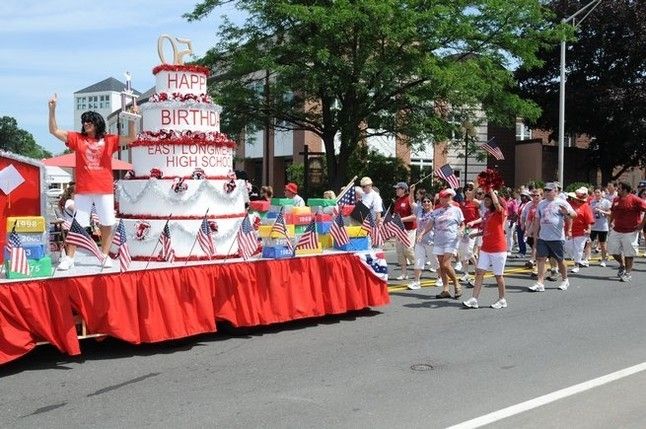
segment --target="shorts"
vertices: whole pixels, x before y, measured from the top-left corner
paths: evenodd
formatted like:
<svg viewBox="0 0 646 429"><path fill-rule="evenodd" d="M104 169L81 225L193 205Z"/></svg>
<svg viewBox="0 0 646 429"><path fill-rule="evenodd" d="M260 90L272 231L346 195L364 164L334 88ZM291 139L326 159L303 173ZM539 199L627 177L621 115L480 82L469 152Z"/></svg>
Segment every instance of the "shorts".
<svg viewBox="0 0 646 429"><path fill-rule="evenodd" d="M433 252L433 245L417 243L414 248L415 261L414 265L414 269L419 270L424 270L426 261L431 259Z"/></svg>
<svg viewBox="0 0 646 429"><path fill-rule="evenodd" d="M447 243L435 243L433 247L433 255L441 255L450 254L457 257L457 252L459 239L457 237L454 241Z"/></svg>
<svg viewBox="0 0 646 429"><path fill-rule="evenodd" d="M529 247L533 248L535 243L534 242L534 238L532 237L526 237L526 243Z"/></svg>
<svg viewBox="0 0 646 429"><path fill-rule="evenodd" d="M559 261L564 260L564 241L560 240L550 241L546 241L539 238L536 244L536 254L537 258L545 258L549 257L554 258Z"/></svg>
<svg viewBox="0 0 646 429"><path fill-rule="evenodd" d="M475 237L469 237L465 238L464 235L459 241L457 252L460 260L466 260L471 259L474 255L474 249L476 241Z"/></svg>
<svg viewBox="0 0 646 429"><path fill-rule="evenodd" d="M98 217L100 226L113 226L116 222L116 218L114 212L114 198L113 194L76 194L74 198L76 213L76 218L80 225L84 227L90 226L90 215L92 208L92 204L94 203Z"/></svg>
<svg viewBox="0 0 646 429"><path fill-rule="evenodd" d="M611 230L608 236L608 253L612 255L618 255L623 254L624 257L633 257L637 256L639 231L636 231L628 233L622 233Z"/></svg>
<svg viewBox="0 0 646 429"><path fill-rule="evenodd" d="M507 257L507 252L488 252L480 251L479 257L476 269L486 271L490 268L494 275L499 276L503 275Z"/></svg>
<svg viewBox="0 0 646 429"><path fill-rule="evenodd" d="M596 239L598 239L599 243L605 243L607 240L608 235L608 231L598 231L592 230L590 234L590 239L592 242Z"/></svg>

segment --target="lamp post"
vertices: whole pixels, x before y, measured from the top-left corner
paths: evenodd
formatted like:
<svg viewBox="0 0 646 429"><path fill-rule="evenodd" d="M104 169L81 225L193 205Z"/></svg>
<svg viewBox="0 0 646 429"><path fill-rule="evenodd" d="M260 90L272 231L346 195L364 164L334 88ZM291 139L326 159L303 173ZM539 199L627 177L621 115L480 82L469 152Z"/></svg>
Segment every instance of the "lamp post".
<svg viewBox="0 0 646 429"><path fill-rule="evenodd" d="M564 38L561 42L560 61L560 79L559 102L559 131L558 154L558 179L561 186L564 186L564 155L565 125L565 83L566 73L565 69L566 53L566 42ZM561 23L571 23L575 30L603 0L593 0L569 17L562 20ZM577 17L584 12L585 14L581 19L577 20Z"/></svg>

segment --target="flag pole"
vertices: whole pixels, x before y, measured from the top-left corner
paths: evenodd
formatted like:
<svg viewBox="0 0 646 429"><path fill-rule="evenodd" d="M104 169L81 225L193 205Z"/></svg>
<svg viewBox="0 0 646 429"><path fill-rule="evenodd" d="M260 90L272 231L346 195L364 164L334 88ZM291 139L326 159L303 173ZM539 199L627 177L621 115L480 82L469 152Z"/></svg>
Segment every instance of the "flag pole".
<svg viewBox="0 0 646 429"><path fill-rule="evenodd" d="M240 241L238 239L238 234L236 234L236 236L232 242L227 252L223 261L223 263L225 263L229 257L230 255L231 250L236 241ZM243 219L242 223L248 216L249 216L248 212ZM244 260L246 261L246 258L242 255ZM242 224L241 223L240 228L242 227Z"/></svg>
<svg viewBox="0 0 646 429"><path fill-rule="evenodd" d="M335 200L338 205L340 199L350 187L350 186L354 186L354 181L359 177L355 175L352 179L341 191Z"/></svg>
<svg viewBox="0 0 646 429"><path fill-rule="evenodd" d="M145 267L144 270L147 270L150 263L151 258L152 258L156 251L157 247L159 243L159 238L155 244L153 251L149 257ZM162 235L172 216L172 214L170 214L164 225L164 226L162 229Z"/></svg>
<svg viewBox="0 0 646 429"><path fill-rule="evenodd" d="M198 229L198 234L196 234L194 241L185 262L185 266L188 264L190 256L191 256L197 241L199 231ZM205 214L203 219L205 220L208 214L209 210L209 208L207 208L207 210ZM211 260L211 255L209 255L209 260ZM202 224L200 224L200 230ZM209 236L210 238L210 233Z"/></svg>

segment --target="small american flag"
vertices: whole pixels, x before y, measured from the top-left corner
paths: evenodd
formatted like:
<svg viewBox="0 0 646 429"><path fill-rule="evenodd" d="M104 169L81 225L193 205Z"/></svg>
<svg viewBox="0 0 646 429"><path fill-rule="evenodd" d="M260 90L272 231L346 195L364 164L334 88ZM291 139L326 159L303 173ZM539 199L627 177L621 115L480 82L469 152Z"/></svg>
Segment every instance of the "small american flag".
<svg viewBox="0 0 646 429"><path fill-rule="evenodd" d="M25 249L22 247L22 243L19 236L15 231L15 222L9 237L6 248L10 255L10 271L25 275L29 275L29 268L28 261Z"/></svg>
<svg viewBox="0 0 646 429"><path fill-rule="evenodd" d="M103 262L105 258L92 238L87 232L78 222L74 217L71 224L66 239L66 244L71 244L86 249L95 256L96 256L99 261Z"/></svg>
<svg viewBox="0 0 646 429"><path fill-rule="evenodd" d="M335 212L330 230L330 232L335 242L338 246L342 246L348 244L350 240L346 230L345 229L343 220L342 216L340 212Z"/></svg>
<svg viewBox="0 0 646 429"><path fill-rule="evenodd" d="M380 229L377 225L371 212L369 212L363 222L361 226L362 230L368 233L371 238L372 243L374 246L381 247L383 243L382 235Z"/></svg>
<svg viewBox="0 0 646 429"><path fill-rule="evenodd" d="M206 217L206 215L203 219L198 232L197 238L201 248L203 251L210 259L215 256L215 249L211 234L211 229Z"/></svg>
<svg viewBox="0 0 646 429"><path fill-rule="evenodd" d="M255 253L258 248L258 239L256 233L249 220L248 214L243 220L237 235L238 247L240 255L245 259L247 259Z"/></svg>
<svg viewBox="0 0 646 429"><path fill-rule="evenodd" d="M124 224L123 219L120 219L116 229L113 237L112 244L118 246L118 257L120 264L120 271L122 272L127 271L131 263L131 258L127 241L126 233Z"/></svg>
<svg viewBox="0 0 646 429"><path fill-rule="evenodd" d="M90 216L90 220L91 224L96 225L100 225L99 219L95 203L93 203L91 209Z"/></svg>
<svg viewBox="0 0 646 429"><path fill-rule="evenodd" d="M165 261L170 263L174 262L175 258L175 252L172 247L171 238L170 234L169 221L167 220L159 239L159 243L161 247L159 258Z"/></svg>
<svg viewBox="0 0 646 429"><path fill-rule="evenodd" d="M354 205L356 202L356 193L354 185L351 185L343 194L339 196L337 200L337 204L340 206L349 205Z"/></svg>
<svg viewBox="0 0 646 429"><path fill-rule="evenodd" d="M435 169L435 174L440 178L446 181L452 188L456 188L460 187L460 183L459 179L455 176L453 168L448 164L446 164L436 170Z"/></svg>
<svg viewBox="0 0 646 429"><path fill-rule="evenodd" d="M488 152L490 154L497 160L503 160L505 159L500 147L499 147L495 141L495 137L493 137L481 145L481 148Z"/></svg>
<svg viewBox="0 0 646 429"><path fill-rule="evenodd" d="M284 214L284 207L282 207L272 227L271 233L273 234L275 232L281 235L286 238L287 244L289 251L293 253L294 251L291 241L288 236L287 228L285 223Z"/></svg>
<svg viewBox="0 0 646 429"><path fill-rule="evenodd" d="M394 237L404 245L404 246L409 247L411 246L410 240L408 234L405 229L404 225L399 214L395 213L396 214L389 214L384 221L384 228L387 232L389 238Z"/></svg>
<svg viewBox="0 0 646 429"><path fill-rule="evenodd" d="M318 236L314 219L310 223L307 227L305 231L300 237L295 247L297 249L318 249Z"/></svg>

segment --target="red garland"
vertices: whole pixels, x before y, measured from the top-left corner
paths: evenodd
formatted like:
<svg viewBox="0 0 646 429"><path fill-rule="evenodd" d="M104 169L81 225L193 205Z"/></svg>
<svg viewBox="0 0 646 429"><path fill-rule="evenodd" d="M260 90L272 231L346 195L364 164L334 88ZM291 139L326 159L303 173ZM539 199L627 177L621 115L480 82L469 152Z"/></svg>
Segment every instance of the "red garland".
<svg viewBox="0 0 646 429"><path fill-rule="evenodd" d="M204 74L208 76L210 73L210 68L198 65L190 65L168 64L162 64L154 67L152 71L154 75L162 71L168 71L189 72L200 73Z"/></svg>
<svg viewBox="0 0 646 429"><path fill-rule="evenodd" d="M194 175L188 176L170 176L164 175L162 179L173 179L178 178L182 179L201 180L228 180L228 176L207 176L195 177ZM147 180L151 178L151 176L147 176L134 176L124 177L123 181L124 180Z"/></svg>
<svg viewBox="0 0 646 429"><path fill-rule="evenodd" d="M478 186L486 192L488 192L492 189L497 190L501 189L504 185L504 182L500 174L497 170L490 169L486 169L478 174L477 178Z"/></svg>
<svg viewBox="0 0 646 429"><path fill-rule="evenodd" d="M131 143L130 142L130 147L142 146L151 146L160 144L169 145L210 145L220 147L226 147L234 149L237 145L235 141L230 139L224 133L218 133L214 135L215 139L211 140L207 139L206 133L198 133L182 135L178 135L173 133L162 133L146 132L139 135L137 140Z"/></svg>
<svg viewBox="0 0 646 429"><path fill-rule="evenodd" d="M117 218L130 219L136 219L159 220L167 220L169 216L164 216L152 214L131 214L117 213ZM236 213L220 215L209 215L206 219L225 219L244 218L247 214L245 211L240 213ZM202 215L195 216L172 216L171 220L200 220L205 217Z"/></svg>
<svg viewBox="0 0 646 429"><path fill-rule="evenodd" d="M172 101L185 102L191 100L198 102L205 103L212 103L212 99L206 94L183 94L176 92L170 94L168 93L162 92L154 95L150 97L149 102L159 102Z"/></svg>

